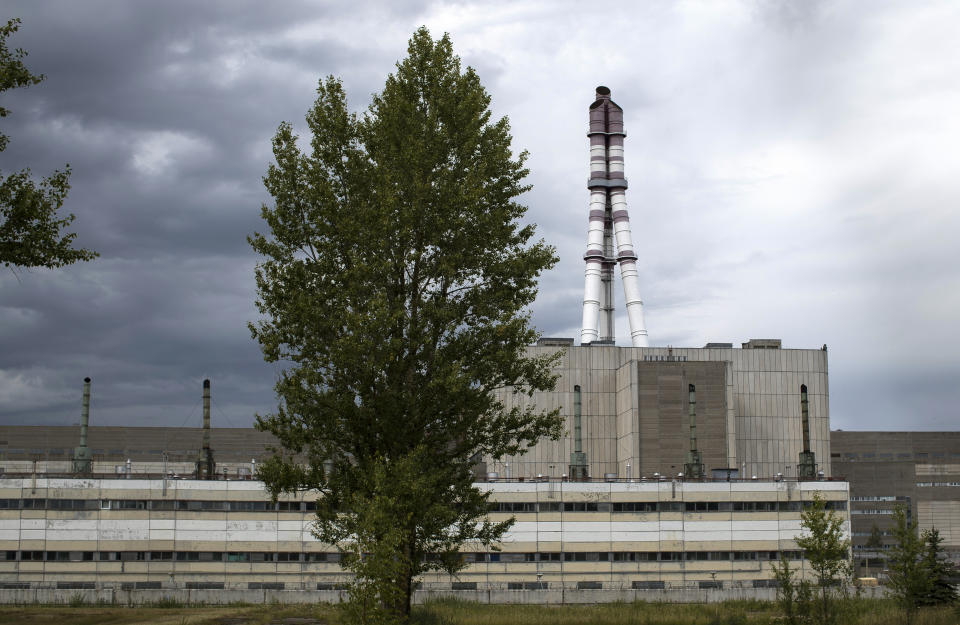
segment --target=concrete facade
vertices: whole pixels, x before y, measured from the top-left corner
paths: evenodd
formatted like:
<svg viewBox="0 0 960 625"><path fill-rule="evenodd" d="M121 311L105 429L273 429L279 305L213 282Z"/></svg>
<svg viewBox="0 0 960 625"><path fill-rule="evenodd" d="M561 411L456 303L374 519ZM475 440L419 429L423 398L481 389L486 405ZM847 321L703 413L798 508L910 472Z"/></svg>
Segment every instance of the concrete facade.
<svg viewBox="0 0 960 625"><path fill-rule="evenodd" d="M313 493L271 504L260 482L248 481L32 478L0 478L0 588L23 589L54 585L66 591L110 587L133 590L168 589L335 590L350 579L340 567L338 550L317 541L311 533ZM734 588L765 587L773 577L769 563L785 553L800 568L806 567L794 540L800 530L801 505L819 492L849 525L847 484L839 482L720 482L716 483L494 482L480 486L492 492L491 520L517 519L496 551L468 545L463 549L466 568L454 579L445 574L424 575L423 588L463 590Z"/></svg>
<svg viewBox="0 0 960 625"><path fill-rule="evenodd" d="M831 435L834 472L850 482L851 488L852 539L855 562L860 569L883 568L879 563L867 563L868 558L882 561L884 549L868 548L867 543L875 525L880 533L885 548L894 543L890 533L893 522L893 510L899 504L908 506L910 515L921 530L937 527L944 542L944 546L952 560L960 564L960 432L891 432L833 431Z"/></svg>
<svg viewBox="0 0 960 625"><path fill-rule="evenodd" d="M707 476L713 469L736 468L740 476L770 479L779 473L796 479L799 454L802 450L800 386L808 387L811 449L815 454L820 470L830 477L829 398L827 355L826 349L732 348L641 348L606 346L542 346L530 348L536 355L561 352L556 368L559 379L555 392L534 394L533 401L546 409L559 409L572 433L575 385L581 387L583 443L592 478L610 473L625 479L628 463L633 477L651 477L654 472L670 476L682 471L689 432L687 413L687 383L696 383L705 408L698 416L698 430L710 435L700 437ZM530 479L540 475L558 477L566 473L573 442L569 435L558 441L542 441L525 455L487 463L487 470L505 476ZM527 401L526 396L504 393L504 403Z"/></svg>

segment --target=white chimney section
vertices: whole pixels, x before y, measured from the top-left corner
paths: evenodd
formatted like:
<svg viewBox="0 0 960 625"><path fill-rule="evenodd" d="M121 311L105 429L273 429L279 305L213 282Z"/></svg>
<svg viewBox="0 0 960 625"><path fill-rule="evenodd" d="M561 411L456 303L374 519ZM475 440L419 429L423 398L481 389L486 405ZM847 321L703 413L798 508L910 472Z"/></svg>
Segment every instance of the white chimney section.
<svg viewBox="0 0 960 625"><path fill-rule="evenodd" d="M624 176L623 149L623 110L610 99L610 89L601 85L596 90L596 99L590 107L590 178L588 182L590 193L590 207L587 251L584 256L586 266L581 345L599 341L614 343L614 331L612 275L614 265L619 262L633 347L647 347L648 342L638 281L637 258L633 245L625 196L627 182ZM614 240L616 244L616 257L613 248Z"/></svg>

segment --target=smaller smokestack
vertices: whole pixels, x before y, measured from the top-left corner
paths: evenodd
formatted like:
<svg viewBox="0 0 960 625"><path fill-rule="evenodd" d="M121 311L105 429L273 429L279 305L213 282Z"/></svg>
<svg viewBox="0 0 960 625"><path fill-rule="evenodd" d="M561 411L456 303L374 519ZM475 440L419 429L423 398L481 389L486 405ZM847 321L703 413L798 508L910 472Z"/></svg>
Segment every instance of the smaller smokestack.
<svg viewBox="0 0 960 625"><path fill-rule="evenodd" d="M581 387L575 384L574 389L574 429L573 436L574 450L571 454L570 458L569 473L570 479L574 481L588 479L588 474L589 470L587 462L586 455L582 450L582 410Z"/></svg>
<svg viewBox="0 0 960 625"><path fill-rule="evenodd" d="M210 380L206 378L203 382L203 443L202 447L205 451L210 449L210 403L211 399L210 392Z"/></svg>
<svg viewBox="0 0 960 625"><path fill-rule="evenodd" d="M810 448L810 426L809 415L808 392L806 384L800 386L801 408L801 418L802 440L803 448L799 455L798 470L798 478L801 480L814 480L817 476L817 468L815 454Z"/></svg>
<svg viewBox="0 0 960 625"><path fill-rule="evenodd" d="M210 379L204 379L203 384L203 424L202 445L199 451L196 466L196 475L197 479L216 479L214 456L210 443L211 432L210 409L211 402L210 383Z"/></svg>
<svg viewBox="0 0 960 625"><path fill-rule="evenodd" d="M87 376L84 380L82 399L81 425L80 432L80 442L79 446L75 448L74 457L74 472L79 473L90 473L92 469L92 454L87 445L87 439L89 419L90 393L91 379Z"/></svg>
<svg viewBox="0 0 960 625"><path fill-rule="evenodd" d="M704 470L701 453L698 449L696 431L696 387L692 384L688 384L688 405L689 427L689 449L687 457L687 462L684 466L684 474L687 479L702 479L704 476Z"/></svg>
<svg viewBox="0 0 960 625"><path fill-rule="evenodd" d="M82 400L81 429L80 436L80 447L85 448L87 447L87 439L89 419L90 395L91 378L87 377L84 380Z"/></svg>

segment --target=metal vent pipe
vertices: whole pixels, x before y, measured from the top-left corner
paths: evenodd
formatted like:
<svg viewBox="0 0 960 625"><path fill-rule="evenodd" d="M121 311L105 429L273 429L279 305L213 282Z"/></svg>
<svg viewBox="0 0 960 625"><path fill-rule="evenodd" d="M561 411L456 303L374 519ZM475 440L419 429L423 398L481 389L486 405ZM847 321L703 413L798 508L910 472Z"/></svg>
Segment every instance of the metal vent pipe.
<svg viewBox="0 0 960 625"><path fill-rule="evenodd" d="M91 378L85 377L82 396L82 404L79 446L75 448L73 458L73 468L74 472L83 474L92 472L92 454L87 444L90 406L90 396Z"/></svg>
<svg viewBox="0 0 960 625"><path fill-rule="evenodd" d="M210 449L210 403L211 399L210 390L210 380L206 378L203 382L203 438L202 447L205 451Z"/></svg>
<svg viewBox="0 0 960 625"><path fill-rule="evenodd" d="M87 448L87 440L89 420L90 400L91 378L87 376L84 381L82 400L81 427L80 430L80 448Z"/></svg>
<svg viewBox="0 0 960 625"><path fill-rule="evenodd" d="M582 453L582 407L581 390L578 384L574 389L574 452L578 454Z"/></svg>

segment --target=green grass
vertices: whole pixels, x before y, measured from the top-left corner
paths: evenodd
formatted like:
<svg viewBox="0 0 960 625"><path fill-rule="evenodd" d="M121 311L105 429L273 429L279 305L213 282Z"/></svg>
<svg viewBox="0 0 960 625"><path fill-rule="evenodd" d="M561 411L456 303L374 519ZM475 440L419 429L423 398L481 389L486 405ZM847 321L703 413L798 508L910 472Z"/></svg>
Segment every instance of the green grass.
<svg viewBox="0 0 960 625"><path fill-rule="evenodd" d="M413 625L784 625L773 604L759 601L728 602L717 604L616 603L591 605L485 605L445 599L414 608ZM239 625L265 625L288 618L313 618L330 625L341 625L340 613L336 606L324 605L271 605L204 607L190 606L146 607L44 606L14 607L0 606L0 625L224 625L228 623ZM904 615L892 602L885 600L852 600L848 605L846 623L850 625L901 625ZM960 615L954 608L922 609L915 620L915 625L957 625Z"/></svg>

